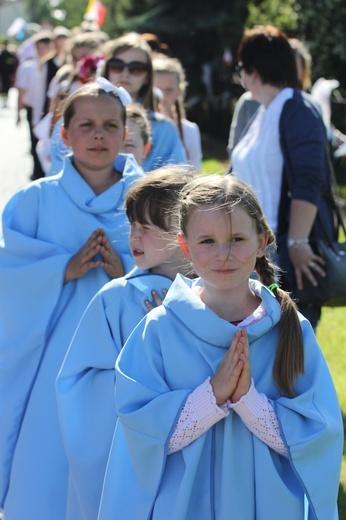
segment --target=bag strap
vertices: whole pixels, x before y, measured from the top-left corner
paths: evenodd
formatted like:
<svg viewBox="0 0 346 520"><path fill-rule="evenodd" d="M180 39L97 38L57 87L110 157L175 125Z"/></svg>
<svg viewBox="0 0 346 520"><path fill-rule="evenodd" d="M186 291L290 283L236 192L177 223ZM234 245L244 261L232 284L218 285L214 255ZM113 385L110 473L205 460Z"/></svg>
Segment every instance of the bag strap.
<svg viewBox="0 0 346 520"><path fill-rule="evenodd" d="M346 229L340 209L335 200L333 194L326 194L322 196L324 196L330 203L335 213L337 219L337 223L336 230L339 234L340 228L343 232L346 238ZM318 211L317 214L317 218L319 222L321 228L325 236L326 241L333 250L335 247L333 241L329 235L322 219Z"/></svg>

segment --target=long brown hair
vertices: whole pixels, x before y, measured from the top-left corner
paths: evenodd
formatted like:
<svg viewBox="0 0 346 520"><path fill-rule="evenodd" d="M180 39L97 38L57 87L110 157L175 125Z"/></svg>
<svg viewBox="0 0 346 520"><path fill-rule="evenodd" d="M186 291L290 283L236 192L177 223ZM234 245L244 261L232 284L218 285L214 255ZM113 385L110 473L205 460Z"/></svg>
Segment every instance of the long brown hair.
<svg viewBox="0 0 346 520"><path fill-rule="evenodd" d="M185 112L184 99L186 87L187 86L184 69L181 63L177 58L173 58L163 55L154 56L153 65L154 73L160 74L161 73L166 73L175 75L181 93L175 102L174 107L169 116L176 121L180 137L184 145L182 123L182 119L185 118Z"/></svg>

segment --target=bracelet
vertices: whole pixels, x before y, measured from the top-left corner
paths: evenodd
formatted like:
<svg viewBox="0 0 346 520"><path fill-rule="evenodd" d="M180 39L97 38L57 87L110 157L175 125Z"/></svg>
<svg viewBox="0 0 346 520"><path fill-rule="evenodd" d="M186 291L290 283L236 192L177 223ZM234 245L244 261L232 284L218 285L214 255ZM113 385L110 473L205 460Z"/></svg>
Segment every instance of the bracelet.
<svg viewBox="0 0 346 520"><path fill-rule="evenodd" d="M289 248L292 247L300 247L309 243L309 239L308 238L300 239L289 239L291 238L287 239L287 245Z"/></svg>

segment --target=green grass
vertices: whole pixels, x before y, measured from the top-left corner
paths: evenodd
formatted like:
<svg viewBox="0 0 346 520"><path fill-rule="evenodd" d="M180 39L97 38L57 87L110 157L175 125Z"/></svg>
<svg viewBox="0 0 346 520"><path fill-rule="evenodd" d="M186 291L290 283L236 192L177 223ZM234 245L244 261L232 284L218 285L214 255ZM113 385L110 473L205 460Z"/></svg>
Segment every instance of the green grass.
<svg viewBox="0 0 346 520"><path fill-rule="evenodd" d="M317 328L317 338L327 361L337 392L345 424L346 416L346 358L345 354L346 340L345 311L345 307L335 308L329 308L325 307L322 311L322 318ZM339 509L339 520L346 520L346 457L344 452L340 482L339 497L338 501Z"/></svg>
<svg viewBox="0 0 346 520"><path fill-rule="evenodd" d="M346 334L345 317L346 311L344 307L336 308L330 308L324 307L322 311L322 317L317 329L317 338L324 354L332 376L338 396L344 421L346 427L346 357L345 353L346 345ZM339 514L339 520L346 520L346 456L344 451L340 483L338 502ZM208 156L203 162L202 171L209 174L225 172L225 163L214 159ZM346 196L346 188L344 187L343 196Z"/></svg>
<svg viewBox="0 0 346 520"><path fill-rule="evenodd" d="M218 173L222 174L225 173L226 168L224 164L217 160L212 158L205 158L203 161L203 165L202 169L203 173L214 174L214 173Z"/></svg>

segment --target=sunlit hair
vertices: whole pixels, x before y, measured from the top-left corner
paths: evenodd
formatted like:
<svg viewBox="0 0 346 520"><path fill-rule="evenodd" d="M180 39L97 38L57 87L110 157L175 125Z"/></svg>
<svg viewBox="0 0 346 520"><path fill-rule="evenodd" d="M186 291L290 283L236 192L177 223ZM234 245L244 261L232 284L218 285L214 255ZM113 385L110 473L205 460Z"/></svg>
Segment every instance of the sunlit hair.
<svg viewBox="0 0 346 520"><path fill-rule="evenodd" d="M198 173L190 167L185 165L167 165L148 173L149 174L137 181L128 191L126 195L126 213L130 222L137 222L143 225L152 224L167 232L175 232L177 227L177 207L180 193L184 186L194 178Z"/></svg>
<svg viewBox="0 0 346 520"><path fill-rule="evenodd" d="M65 63L74 63L73 53L74 49L84 48L85 47L89 49L86 54L96 53L101 45L105 43L107 36L100 31L96 33L92 32L82 32L68 38L65 43L64 50L66 57Z"/></svg>
<svg viewBox="0 0 346 520"><path fill-rule="evenodd" d="M141 88L138 94L138 99L145 108L149 110L154 110L153 85L153 77L152 54L150 46L140 34L135 32L129 32L112 41L108 42L107 47L104 49L106 53L105 56L105 62L100 75L109 80L108 67L108 61L112 58L116 57L119 54L131 49L138 49L144 52L146 56L146 60L148 67L146 83Z"/></svg>
<svg viewBox="0 0 346 520"><path fill-rule="evenodd" d="M137 124L140 130L140 134L143 141L144 146L147 144L152 142L152 133L151 126L148 114L144 107L134 103L132 103L128 105L127 104L126 109L127 121L132 120L136 124Z"/></svg>
<svg viewBox="0 0 346 520"><path fill-rule="evenodd" d="M173 109L169 115L175 120L176 120L181 140L183 141L183 133L181 120L185 117L184 97L187 84L183 67L180 60L163 55L159 55L153 59L154 74L167 73L175 75L180 90L180 94L175 103Z"/></svg>
<svg viewBox="0 0 346 520"><path fill-rule="evenodd" d="M242 36L238 49L238 61L246 72L250 74L256 69L263 83L282 88L288 87L297 88L298 86L297 66L293 50L285 33L272 26L269 25L265 26L256 26L251 29L247 29Z"/></svg>
<svg viewBox="0 0 346 520"><path fill-rule="evenodd" d="M179 213L179 231L188 239L188 222L193 211L201 207L225 211L232 219L232 210L237 207L245 211L253 221L258 236L263 235L268 237L268 246L275 246L275 237L267 222L262 209L256 196L250 187L233 175L216 175L200 176L189 183L182 190L178 209ZM273 369L274 380L281 392L288 397L294 397L294 384L299 374L304 372L304 359L302 333L295 303L287 292L278 288L273 291L281 307L280 332L276 356ZM268 286L276 282L275 267L266 251L264 255L256 260L255 269L263 285Z"/></svg>
<svg viewBox="0 0 346 520"><path fill-rule="evenodd" d="M300 61L301 67L301 78L298 74L298 85L301 90L306 91L310 91L312 83L311 78L311 69L312 57L304 43L302 41L295 38L290 38L289 42L294 52L295 57L296 61Z"/></svg>
<svg viewBox="0 0 346 520"><path fill-rule="evenodd" d="M112 98L118 102L121 113L121 117L125 130L126 120L126 111L124 106L120 100L117 94L113 91L107 92L95 83L89 83L73 91L66 99L63 106L63 120L65 128L69 128L68 127L75 112L75 105L77 100L88 98L97 98L103 96L107 96Z"/></svg>

